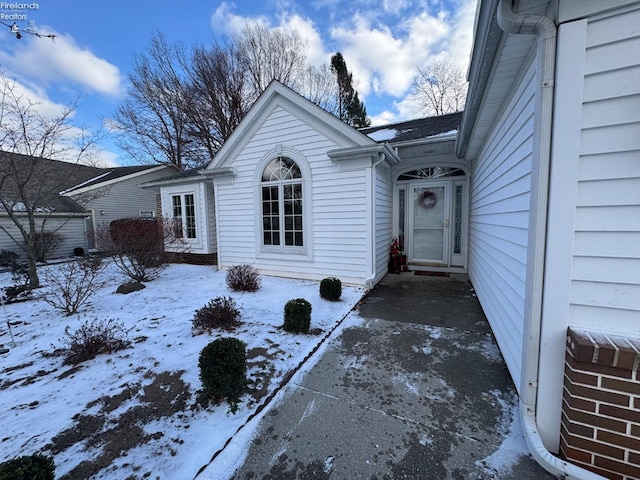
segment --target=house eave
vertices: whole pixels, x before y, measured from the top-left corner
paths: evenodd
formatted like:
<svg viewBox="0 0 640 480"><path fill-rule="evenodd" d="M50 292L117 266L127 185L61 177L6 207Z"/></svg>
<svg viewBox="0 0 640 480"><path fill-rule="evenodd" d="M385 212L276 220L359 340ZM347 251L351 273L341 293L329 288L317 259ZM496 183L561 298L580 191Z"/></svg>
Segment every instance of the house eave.
<svg viewBox="0 0 640 480"><path fill-rule="evenodd" d="M397 154L392 147L388 143L371 145L351 147L331 150L326 153L333 162L348 162L354 160L360 160L366 157L370 157L375 164L379 160L380 160L390 165L396 165L400 163L400 160Z"/></svg>
<svg viewBox="0 0 640 480"><path fill-rule="evenodd" d="M100 178L109 174L111 172L106 172L103 174L88 180L83 183L60 192L60 195L70 197L82 194L112 185L122 181L127 180L158 171L167 167L166 165L158 165L158 166L113 179L84 187L81 186L95 181Z"/></svg>

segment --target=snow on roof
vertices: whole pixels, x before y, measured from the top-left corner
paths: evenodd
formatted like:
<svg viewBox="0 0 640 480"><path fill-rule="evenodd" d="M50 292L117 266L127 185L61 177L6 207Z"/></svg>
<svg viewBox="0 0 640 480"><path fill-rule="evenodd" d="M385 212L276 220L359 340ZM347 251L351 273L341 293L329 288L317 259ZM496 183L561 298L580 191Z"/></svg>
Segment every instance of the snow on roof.
<svg viewBox="0 0 640 480"><path fill-rule="evenodd" d="M394 139L399 132L395 129L391 129L385 128L383 129L377 130L367 134L372 140L379 142Z"/></svg>

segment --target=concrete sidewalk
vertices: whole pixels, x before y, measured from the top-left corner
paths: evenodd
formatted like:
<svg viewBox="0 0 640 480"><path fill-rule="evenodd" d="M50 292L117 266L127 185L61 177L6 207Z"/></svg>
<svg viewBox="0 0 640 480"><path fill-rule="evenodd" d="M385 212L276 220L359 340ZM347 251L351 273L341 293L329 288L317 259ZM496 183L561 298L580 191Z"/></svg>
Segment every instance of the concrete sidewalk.
<svg viewBox="0 0 640 480"><path fill-rule="evenodd" d="M273 406L262 421L243 466L235 473L234 480L263 479L347 480L436 479L554 479L528 455L521 433L514 387L471 286L465 276L438 278L405 273L400 275L389 275L365 297L354 313L362 319L330 340L325 352L306 375L288 386L284 400Z"/></svg>

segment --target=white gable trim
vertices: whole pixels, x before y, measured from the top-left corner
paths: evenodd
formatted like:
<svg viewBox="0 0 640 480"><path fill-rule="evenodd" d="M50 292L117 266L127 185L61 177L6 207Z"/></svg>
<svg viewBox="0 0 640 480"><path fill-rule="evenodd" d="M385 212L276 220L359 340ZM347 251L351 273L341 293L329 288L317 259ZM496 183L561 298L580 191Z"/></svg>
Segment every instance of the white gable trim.
<svg viewBox="0 0 640 480"><path fill-rule="evenodd" d="M231 135L218 152L211 163L205 168L203 173L229 166L246 145L269 116L279 107L291 113L340 145L353 146L377 145L377 143L362 133L346 124L333 115L276 81L273 81L261 95Z"/></svg>

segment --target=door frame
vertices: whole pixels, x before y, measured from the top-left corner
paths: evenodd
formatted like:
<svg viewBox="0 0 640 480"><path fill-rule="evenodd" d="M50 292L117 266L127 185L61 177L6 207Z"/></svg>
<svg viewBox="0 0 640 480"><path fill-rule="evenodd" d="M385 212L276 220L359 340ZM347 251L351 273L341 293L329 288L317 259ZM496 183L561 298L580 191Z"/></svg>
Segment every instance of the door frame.
<svg viewBox="0 0 640 480"><path fill-rule="evenodd" d="M404 247L409 269L417 269L428 267L436 270L451 271L467 271L467 259L469 204L469 177L467 173L466 175L436 178L432 179L428 178L398 181L394 181L393 196L393 237L399 239ZM408 208L409 194L412 190L411 185L435 185L443 183L449 184L448 215L449 220L448 234L447 255L444 263L438 263L410 261L406 244L410 234L410 208ZM403 222L404 226L404 242L402 242L400 219L401 212L400 205L400 193L403 189L405 193L404 200L405 201ZM460 168L458 165L453 168Z"/></svg>

